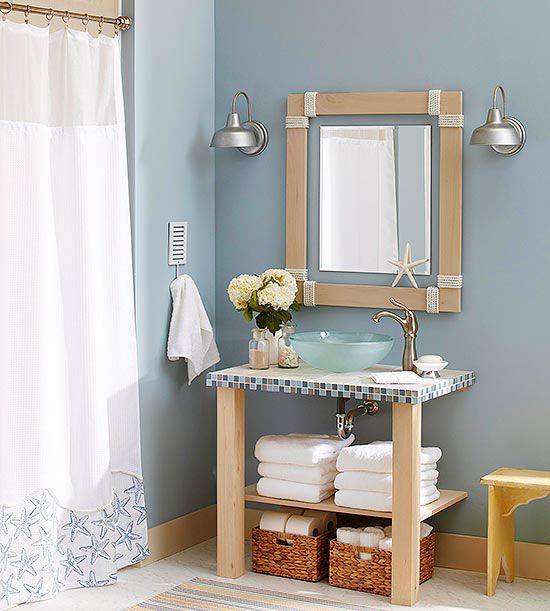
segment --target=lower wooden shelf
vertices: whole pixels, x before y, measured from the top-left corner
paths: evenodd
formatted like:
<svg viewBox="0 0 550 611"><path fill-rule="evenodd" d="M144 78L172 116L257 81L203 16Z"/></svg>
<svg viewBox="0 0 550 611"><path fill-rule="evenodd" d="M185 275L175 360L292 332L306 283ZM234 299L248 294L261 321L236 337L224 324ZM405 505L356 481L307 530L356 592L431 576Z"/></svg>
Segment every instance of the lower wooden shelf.
<svg viewBox="0 0 550 611"><path fill-rule="evenodd" d="M286 506L332 512L391 519L393 513L387 512L357 509L343 507L339 506L334 503L334 497L331 497L319 503L309 503L262 496L257 493L256 485L254 484L245 488L245 501L273 505ZM439 499L431 503L420 508L420 519L424 520L465 499L468 495L466 491L444 490L440 490L441 495Z"/></svg>

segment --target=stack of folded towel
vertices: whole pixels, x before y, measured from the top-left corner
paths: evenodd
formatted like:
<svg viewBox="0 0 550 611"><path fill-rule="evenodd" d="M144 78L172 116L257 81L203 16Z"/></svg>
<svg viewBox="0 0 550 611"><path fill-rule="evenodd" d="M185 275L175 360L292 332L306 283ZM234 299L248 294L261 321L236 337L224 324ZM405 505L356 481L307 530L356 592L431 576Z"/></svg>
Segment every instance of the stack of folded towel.
<svg viewBox="0 0 550 611"><path fill-rule="evenodd" d="M331 496L334 492L334 481L337 474L336 463L340 451L353 443L354 435L343 441L336 436L322 435L290 434L288 435L269 435L260 438L255 447L255 456L260 462L258 472L261 477L257 485L257 491L259 495L275 498L317 503Z"/></svg>
<svg viewBox="0 0 550 611"><path fill-rule="evenodd" d="M335 504L344 507L382 511L392 511L392 442L373 442L372 444L349 447L342 450L339 455L336 466L339 472L334 484L337 491L335 495ZM438 476L437 462L442 456L440 448L430 447L421 449L420 498L420 504L425 505L437 500L440 495L437 485Z"/></svg>
<svg viewBox="0 0 550 611"><path fill-rule="evenodd" d="M368 548L376 548L387 551L392 551L392 525L383 529L379 527L354 528L346 527L337 529L337 541L341 543ZM433 527L423 522L420 525L420 535L421 539L425 538L432 532ZM364 560L371 560L371 555L366 552L360 552L359 557Z"/></svg>

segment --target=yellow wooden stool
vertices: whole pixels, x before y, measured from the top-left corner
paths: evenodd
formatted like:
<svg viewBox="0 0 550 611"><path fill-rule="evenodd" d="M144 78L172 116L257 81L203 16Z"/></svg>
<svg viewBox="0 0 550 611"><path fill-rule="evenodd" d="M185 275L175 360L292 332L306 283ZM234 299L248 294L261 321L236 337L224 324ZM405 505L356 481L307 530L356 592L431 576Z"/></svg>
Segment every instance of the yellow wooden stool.
<svg viewBox="0 0 550 611"><path fill-rule="evenodd" d="M488 539L487 572L487 596L494 596L502 561L506 582L511 583L514 579L514 512L517 507L528 503L533 500L540 499L550 495L550 472L507 468L500 468L481 478L480 483L488 486Z"/></svg>

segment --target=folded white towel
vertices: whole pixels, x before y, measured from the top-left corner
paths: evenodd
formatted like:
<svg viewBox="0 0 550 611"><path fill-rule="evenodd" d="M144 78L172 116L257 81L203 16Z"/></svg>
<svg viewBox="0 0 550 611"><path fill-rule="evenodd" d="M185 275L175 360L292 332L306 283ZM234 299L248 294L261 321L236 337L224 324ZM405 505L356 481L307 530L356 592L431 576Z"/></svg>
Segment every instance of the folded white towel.
<svg viewBox="0 0 550 611"><path fill-rule="evenodd" d="M325 484L334 481L337 474L336 467L336 460L323 465L309 466L263 462L258 465L258 473L260 476L302 483L317 484Z"/></svg>
<svg viewBox="0 0 550 611"><path fill-rule="evenodd" d="M352 471L369 471L383 473L392 473L392 442L387 442L375 443L377 442L366 445L360 445L344 448L340 453L337 460L337 468L339 472ZM421 449L421 464L435 463L441 458L442 454L440 448L430 447Z"/></svg>
<svg viewBox="0 0 550 611"><path fill-rule="evenodd" d="M385 511L390 512L392 509L392 494L377 492L348 490L337 490L334 501L336 505L344 507L359 509L364 509L376 511ZM430 496L420 495L420 505L426 505L438 499L441 493L436 489L436 492Z"/></svg>
<svg viewBox="0 0 550 611"><path fill-rule="evenodd" d="M189 385L203 371L220 361L220 357L216 345L212 328L198 290L193 280L190 276L183 274L174 280L170 286L173 303L167 349L168 360L176 361L183 357L187 360L188 378Z"/></svg>
<svg viewBox="0 0 550 611"><path fill-rule="evenodd" d="M392 492L392 473L378 473L366 471L345 471L337 475L334 481L335 489L361 490L390 493ZM421 489L424 490L429 487L437 486L437 477L428 479L424 477L425 474L438 473L430 471L421 473L420 482Z"/></svg>
<svg viewBox="0 0 550 611"><path fill-rule="evenodd" d="M318 503L334 494L334 488L332 484L317 485L293 482L268 478L261 478L257 485L257 491L259 495L281 499L293 500L314 503Z"/></svg>
<svg viewBox="0 0 550 611"><path fill-rule="evenodd" d="M352 434L347 440L341 440L338 436L323 435L291 434L289 435L269 435L261 437L257 442L255 448L255 456L260 462L264 462L310 466L333 463L342 449L352 444L355 438Z"/></svg>
<svg viewBox="0 0 550 611"><path fill-rule="evenodd" d="M369 372L370 376L376 384L417 384L422 382L422 377L411 371L396 371L392 372Z"/></svg>
<svg viewBox="0 0 550 611"><path fill-rule="evenodd" d="M421 475L428 471L434 471L436 475L432 475L428 477L432 477L438 478L439 474L437 470L437 464L435 463L431 463L427 464L421 464L420 469Z"/></svg>

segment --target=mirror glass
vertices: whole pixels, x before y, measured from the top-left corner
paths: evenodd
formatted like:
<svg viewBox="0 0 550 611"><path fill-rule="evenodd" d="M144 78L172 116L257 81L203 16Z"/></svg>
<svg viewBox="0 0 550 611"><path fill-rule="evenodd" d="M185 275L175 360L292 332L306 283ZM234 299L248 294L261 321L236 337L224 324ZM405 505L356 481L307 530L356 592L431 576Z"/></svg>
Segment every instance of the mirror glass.
<svg viewBox="0 0 550 611"><path fill-rule="evenodd" d="M320 271L395 273L397 269L389 260L403 259L407 242L411 244L412 260L430 258L431 182L431 127L427 125L359 126L320 126ZM429 262L415 268L415 274L430 274Z"/></svg>

